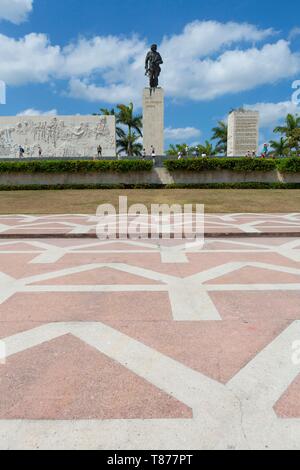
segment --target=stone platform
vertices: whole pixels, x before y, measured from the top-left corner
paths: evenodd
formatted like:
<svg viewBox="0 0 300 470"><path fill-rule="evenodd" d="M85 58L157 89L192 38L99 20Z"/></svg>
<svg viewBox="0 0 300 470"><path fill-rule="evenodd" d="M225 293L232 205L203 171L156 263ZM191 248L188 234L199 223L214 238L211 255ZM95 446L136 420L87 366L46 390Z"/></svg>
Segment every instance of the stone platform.
<svg viewBox="0 0 300 470"><path fill-rule="evenodd" d="M0 367L0 449L171 449L300 449L300 433L300 238L288 236L289 230L300 230L300 215L207 215L206 230L233 231L249 235L238 239L234 237L208 238L202 248L175 244L122 241L101 242L97 239L63 239L60 234L93 233L93 218L83 215L1 217L1 235L19 233L20 238L0 240L0 343L7 359ZM263 230L285 231L285 237L265 237ZM56 238L40 240L34 234L56 234ZM251 234L261 233L260 238L251 238ZM32 238L22 239L21 235L26 234Z"/></svg>

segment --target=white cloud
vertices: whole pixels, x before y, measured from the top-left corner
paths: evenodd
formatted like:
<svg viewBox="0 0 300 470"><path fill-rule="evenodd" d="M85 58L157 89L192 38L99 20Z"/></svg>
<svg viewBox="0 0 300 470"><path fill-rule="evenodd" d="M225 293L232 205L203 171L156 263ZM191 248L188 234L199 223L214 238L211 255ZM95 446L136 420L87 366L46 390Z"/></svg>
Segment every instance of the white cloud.
<svg viewBox="0 0 300 470"><path fill-rule="evenodd" d="M201 136L201 132L200 130L193 127L177 128L173 128L169 127L165 129L165 139L168 140L179 141L184 142Z"/></svg>
<svg viewBox="0 0 300 470"><path fill-rule="evenodd" d="M58 113L56 109L54 109L47 111L41 111L31 108L29 108L17 114L17 116L56 116Z"/></svg>
<svg viewBox="0 0 300 470"><path fill-rule="evenodd" d="M300 28L298 27L296 27L292 29L289 34L289 40L291 41L293 40L300 35Z"/></svg>
<svg viewBox="0 0 300 470"><path fill-rule="evenodd" d="M69 87L69 95L76 98L92 102L104 102L112 104L120 103L126 101L131 101L140 104L140 95L141 91L129 85L119 84L112 84L105 87L96 86L95 84L90 84L86 81L74 78L70 80Z"/></svg>
<svg viewBox="0 0 300 470"><path fill-rule="evenodd" d="M129 64L133 64L137 57L143 57L147 45L136 36L129 38L121 38L114 36L100 37L98 36L88 40L84 38L80 38L77 43L71 44L64 48L61 52L64 59L64 63L59 73L68 76L73 76L88 75L96 71L115 71L117 74L124 66L127 68Z"/></svg>
<svg viewBox="0 0 300 470"><path fill-rule="evenodd" d="M280 40L274 44L266 44L260 49L255 47L244 50L239 49L226 51L215 59L207 58L203 60L195 59L178 63L176 67L166 67L164 80L168 85L168 91L170 95L197 101L206 100L210 100L229 93L235 93L252 89L260 85L272 83L285 78L293 76L300 70L300 56L291 52L288 41Z"/></svg>
<svg viewBox="0 0 300 470"><path fill-rule="evenodd" d="M263 102L252 105L245 105L244 107L247 109L255 110L259 111L260 115L260 123L261 127L265 128L270 127L275 127L281 123L289 113L293 114L300 113L299 107L291 101L283 101L285 102L271 103L265 103Z"/></svg>
<svg viewBox="0 0 300 470"><path fill-rule="evenodd" d="M292 52L289 42L281 39L270 43L266 41L276 33L271 29L259 29L254 25L234 22L224 23L213 21L196 21L187 25L181 34L163 38L160 48L164 61L161 83L168 97L174 99L186 99L194 101L211 100L217 97L249 90L261 85L273 83L285 78L292 77L300 70L300 54ZM45 34L32 33L20 39L11 38L0 34L0 76L9 85L20 85L33 82L40 83L61 79L69 81L68 96L94 102L103 102L114 104L123 101L133 101L137 105L141 105L141 91L148 84L144 72L144 60L147 49L145 40L138 37L97 36L91 39L82 38L64 47L53 45Z"/></svg>
<svg viewBox="0 0 300 470"><path fill-rule="evenodd" d="M16 39L0 34L0 73L1 79L5 81L8 85L20 85L32 82L42 83L48 81L51 76L55 76L59 71L62 65L62 60L60 47L51 45L46 35L42 34L31 33L20 39Z"/></svg>
<svg viewBox="0 0 300 470"><path fill-rule="evenodd" d="M32 10L33 4L33 0L0 0L0 20L6 20L16 24L19 24L26 20L28 15Z"/></svg>
<svg viewBox="0 0 300 470"><path fill-rule="evenodd" d="M276 33L271 29L261 30L253 25L245 23L238 23L234 22L222 23L215 21L194 21L186 26L181 34L163 38L161 49L164 55L175 60L184 61L196 58L202 58L218 51L225 46L230 46L235 43L261 41Z"/></svg>

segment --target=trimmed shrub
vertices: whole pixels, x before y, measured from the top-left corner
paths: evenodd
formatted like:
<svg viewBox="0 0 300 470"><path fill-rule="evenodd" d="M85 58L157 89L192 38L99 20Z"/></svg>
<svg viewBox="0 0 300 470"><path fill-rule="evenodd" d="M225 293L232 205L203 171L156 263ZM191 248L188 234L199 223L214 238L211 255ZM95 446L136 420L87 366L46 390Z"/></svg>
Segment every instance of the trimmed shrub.
<svg viewBox="0 0 300 470"><path fill-rule="evenodd" d="M240 190L247 189L258 189L274 190L283 189L287 190L296 189L300 189L300 183L279 183L242 182L240 183L226 183L190 184L171 184L167 185L159 184L82 184L32 185L0 185L0 191L30 191L41 190L46 191L53 190L51 191L74 190L90 190L103 189L108 190L125 189L146 189L150 190L155 189L166 189L170 190L179 189L216 189L214 190L227 189L233 190L240 189Z"/></svg>
<svg viewBox="0 0 300 470"><path fill-rule="evenodd" d="M282 173L300 173L300 159L295 157L296 158L285 158L278 160L277 161L277 166L278 170Z"/></svg>
<svg viewBox="0 0 300 470"><path fill-rule="evenodd" d="M241 172L248 172L257 171L268 172L276 169L276 160L244 158L196 158L194 159L168 160L164 164L169 171L188 171L199 172L209 170L209 171L220 170L225 170Z"/></svg>
<svg viewBox="0 0 300 470"><path fill-rule="evenodd" d="M132 172L151 171L153 166L152 161L138 160L125 160L103 161L89 161L79 160L67 161L48 160L44 161L30 161L8 162L10 161L0 162L0 173L80 173L103 172L110 172L123 173Z"/></svg>

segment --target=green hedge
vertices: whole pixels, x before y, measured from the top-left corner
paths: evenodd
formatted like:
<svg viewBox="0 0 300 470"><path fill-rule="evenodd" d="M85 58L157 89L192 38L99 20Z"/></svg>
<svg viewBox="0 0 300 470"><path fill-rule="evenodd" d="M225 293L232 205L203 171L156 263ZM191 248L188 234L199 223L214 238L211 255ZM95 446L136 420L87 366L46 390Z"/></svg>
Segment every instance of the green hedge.
<svg viewBox="0 0 300 470"><path fill-rule="evenodd" d="M200 172L206 170L226 170L242 172L262 171L265 172L271 171L277 168L277 160L242 158L196 158L194 159L168 160L164 164L169 171L189 171Z"/></svg>
<svg viewBox="0 0 300 470"><path fill-rule="evenodd" d="M259 190L273 190L286 189L284 190L300 189L300 183L278 183L243 182L239 183L224 183L182 184L171 184L167 185L159 184L96 184L76 184L30 185L22 185L18 186L10 185L0 185L0 191L47 191L52 190L52 191L75 190L95 190L99 189L106 190L113 190L120 189L124 190L131 189L148 189L146 190L161 189L171 190L178 189L202 189L206 190L213 189L218 190L222 189L235 190L256 189Z"/></svg>
<svg viewBox="0 0 300 470"><path fill-rule="evenodd" d="M281 159L276 161L278 170L282 173L299 173L300 171L300 159L296 157L297 158L287 158Z"/></svg>
<svg viewBox="0 0 300 470"><path fill-rule="evenodd" d="M130 172L151 171L153 166L152 161L136 160L93 161L64 161L47 160L43 161L33 161L5 162L0 162L0 173L79 173L102 172L110 172L123 173Z"/></svg>

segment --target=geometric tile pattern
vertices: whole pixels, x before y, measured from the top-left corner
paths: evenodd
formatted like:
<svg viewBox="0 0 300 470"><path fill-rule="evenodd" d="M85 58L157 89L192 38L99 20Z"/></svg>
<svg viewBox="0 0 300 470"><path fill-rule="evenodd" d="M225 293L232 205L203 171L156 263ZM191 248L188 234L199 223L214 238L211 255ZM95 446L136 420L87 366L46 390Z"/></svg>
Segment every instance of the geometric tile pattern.
<svg viewBox="0 0 300 470"><path fill-rule="evenodd" d="M62 214L58 215L33 216L31 215L12 215L0 216L0 233L1 237L8 235L35 235L39 234L46 235L51 235L55 234L64 235L68 234L73 236L87 234L91 235L95 234L97 222L99 221L94 215L78 214ZM205 233L211 233L254 234L269 233L291 233L296 234L300 233L300 213L282 214L247 214L240 213L238 214L205 214Z"/></svg>
<svg viewBox="0 0 300 470"><path fill-rule="evenodd" d="M170 246L140 242L103 242L93 239L33 239L0 240L0 338L6 346L7 360L0 368L0 449L10 448L191 449L300 448L300 419L299 406L300 366L292 361L293 343L300 340L300 238L208 238L203 247ZM288 215L287 224L300 223L298 215Z"/></svg>

